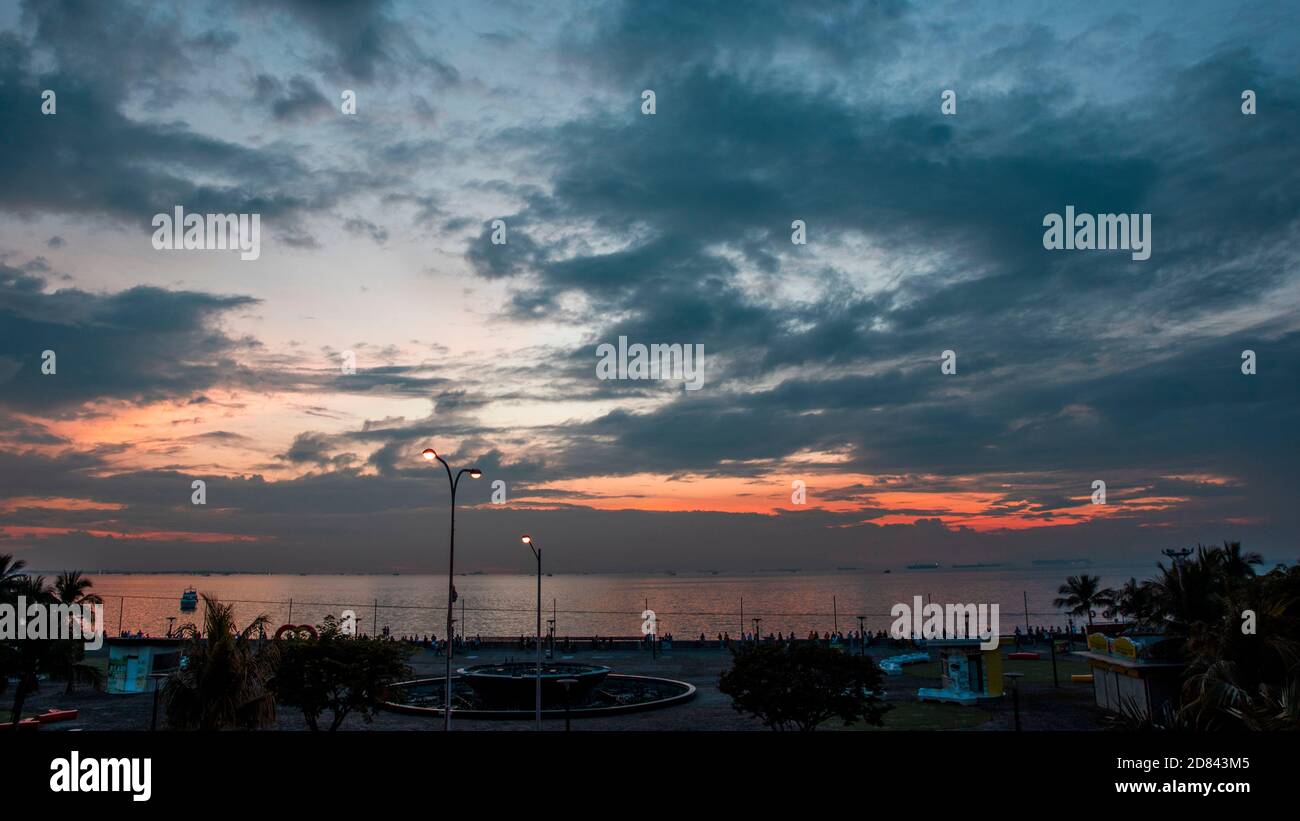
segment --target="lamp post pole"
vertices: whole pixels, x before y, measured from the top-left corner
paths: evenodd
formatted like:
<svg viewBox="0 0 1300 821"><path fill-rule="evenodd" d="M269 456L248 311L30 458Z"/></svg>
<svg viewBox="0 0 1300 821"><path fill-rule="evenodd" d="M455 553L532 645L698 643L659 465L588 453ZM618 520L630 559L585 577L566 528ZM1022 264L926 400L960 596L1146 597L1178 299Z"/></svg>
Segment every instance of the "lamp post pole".
<svg viewBox="0 0 1300 821"><path fill-rule="evenodd" d="M452 684L451 671L452 631L453 631L455 594L454 583L454 565L455 499L459 481L466 472L474 479L481 478L481 471L475 468L462 469L453 477L449 464L431 448L427 448L421 454L426 461L436 460L444 466L449 483L451 508L450 515L448 587L447 608L447 631L445 643L445 669L444 688L445 692L444 713L444 731L450 731L451 723Z"/></svg>
<svg viewBox="0 0 1300 821"><path fill-rule="evenodd" d="M542 731L542 678L541 611L542 603L541 590L542 568L542 554L540 548L534 544L532 537L526 534L521 537L521 541L529 546L536 558L537 564L536 636L536 731Z"/></svg>
<svg viewBox="0 0 1300 821"><path fill-rule="evenodd" d="M1010 679L1012 684L1013 713L1014 719L1014 731L1021 731L1019 695L1018 690L1018 681L1024 673L1012 672L1004 674L1004 678Z"/></svg>
<svg viewBox="0 0 1300 821"><path fill-rule="evenodd" d="M570 690L572 686L578 683L578 679L568 678L560 679L556 682L563 687L565 695L565 732L570 732Z"/></svg>

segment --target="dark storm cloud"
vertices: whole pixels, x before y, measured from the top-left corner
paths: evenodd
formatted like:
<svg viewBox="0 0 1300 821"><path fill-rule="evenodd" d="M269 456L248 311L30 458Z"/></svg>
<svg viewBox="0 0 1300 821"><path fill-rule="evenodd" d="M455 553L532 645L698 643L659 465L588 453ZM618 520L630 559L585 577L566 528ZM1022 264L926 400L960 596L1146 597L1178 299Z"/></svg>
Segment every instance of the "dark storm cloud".
<svg viewBox="0 0 1300 821"><path fill-rule="evenodd" d="M166 569L204 567L289 572L402 569L435 572L445 561L442 544L427 535L446 529L445 478L439 468L419 461L413 440L441 429L432 420L414 425L386 449L392 463L377 475L363 475L328 454L348 438L306 434L295 443L300 455L326 469L291 480L268 482L259 477L225 478L190 469L105 472L105 455L68 450L57 456L0 452L0 497L74 498L125 509L61 511L27 507L0 513L0 528L70 528L93 531L157 532L156 540L125 543L84 532L49 538L9 537L4 545L40 567L148 567ZM1136 530L1122 512L1115 520L1052 530L1050 552L1034 532L985 534L943 527L937 519L883 527L861 523L884 510L870 503L871 492L883 489L936 489L931 480L898 481L885 488L862 488L860 509L845 514L814 510L766 516L736 514L590 510L570 504L501 508L488 503L495 479L506 481L512 499L524 494L545 499L548 492L529 489L530 480L560 479L542 461L506 462L486 445L469 445L447 455L455 466L474 464L484 470L483 480L463 482L457 524L463 569L526 569L514 549L519 531L563 533L563 551L554 557L556 572L580 570L742 569L889 562L899 558L985 561L1074 554L1126 561L1151 556L1150 534ZM1290 494L1284 482L1250 491L1174 477L1135 487L1111 480L1114 496L1199 494L1207 502L1191 515L1175 510L1164 516L1160 537L1171 544L1210 538L1246 538L1252 545L1268 547L1269 560L1286 558L1276 548L1297 524L1294 513L1280 515ZM1054 482L1034 478L1027 487L1058 494L1049 500L1066 505L1081 495L1063 475ZM218 551L167 534L229 534ZM190 482L199 477L207 482L209 507L189 505ZM1018 476L1011 475L1006 505L1019 508ZM570 498L600 498L602 488L594 485ZM1248 519L1272 514L1271 521L1227 524L1228 518ZM801 559L792 563L789 545L801 545ZM745 544L743 554L725 549L728 544ZM709 533L708 550L701 550L700 533ZM917 506L914 516L934 512Z"/></svg>
<svg viewBox="0 0 1300 821"><path fill-rule="evenodd" d="M336 447L336 438L317 432L306 432L297 435L289 449L277 458L299 465L306 463L321 466L333 464L345 464L351 461L352 454L330 454Z"/></svg>
<svg viewBox="0 0 1300 821"><path fill-rule="evenodd" d="M37 78L19 70L13 62L0 62L0 110L7 124L6 150L0 153L0 174L7 182L0 192L0 208L18 214L48 212L102 216L139 226L144 243L152 216L182 203L190 212L254 212L274 217L326 204L333 195L308 189L293 192L305 170L290 157L252 150L190 132L184 125L135 122L120 113L112 100L103 99L76 74L54 74ZM50 117L40 115L41 89L56 89L59 113ZM195 169L225 180L226 184L200 184L192 181ZM191 169L191 173L177 173L178 164Z"/></svg>
<svg viewBox="0 0 1300 821"><path fill-rule="evenodd" d="M142 471L95 477L96 459L72 454L56 459L0 453L0 497L76 497L128 507L131 532L228 534L233 538L255 538L257 542L226 541L215 549L174 538L124 543L83 532L53 539L0 538L6 552L16 550L36 568L150 567L160 569L220 568L281 572L405 570L435 572L446 563L444 534L447 524L445 475L433 468L369 477L346 471L313 473L291 481L267 482L258 477L234 479L168 471ZM1132 561L1152 558L1151 535L1135 532L1128 522L1104 522L1052 531L1052 550L1043 549L1040 536L1031 532L984 534L946 528L934 519L907 526L858 525L862 515L812 510L768 516L740 514L593 510L563 506L554 510L500 508L487 503L492 479L511 476L487 464L483 480L462 482L457 519L458 567L467 572L484 569L527 571L528 556L517 549L519 532L563 534L551 561L555 572L814 567L897 561L900 556L956 562L1084 555ZM35 507L0 512L0 528L46 527L118 532L125 510L56 511ZM1177 519L1160 533L1171 544L1209 535L1264 535L1274 529ZM207 481L208 506L189 505L191 478ZM1231 510L1239 515L1253 503L1239 494ZM728 544L744 544L743 554L721 549ZM1279 524L1283 532L1294 527L1293 517ZM701 549L701 533L709 534L708 549ZM789 553L792 543L801 546L798 558ZM1285 553L1272 551L1269 560L1287 558Z"/></svg>
<svg viewBox="0 0 1300 821"><path fill-rule="evenodd" d="M142 286L101 294L73 288L48 289L48 266L38 259L21 266L0 263L0 408L60 416L90 413L82 404L94 400L122 400L136 404L162 401L212 404L202 392L211 388L240 389L314 395L324 392L427 398L444 421L460 419L469 431L467 414L489 404L473 378L457 379L430 371L431 365L365 365L365 360L398 358L402 351L389 347L370 352L364 343L356 344L364 363L354 374L340 374L336 351L326 350L323 357L270 356L255 338L230 336L221 326L224 318L260 304L254 297ZM5 419L8 432L0 429L0 438L45 443L49 433ZM43 352L55 353L56 374L42 374ZM206 435L229 445L235 433L213 432ZM345 454L333 453L327 462L346 465ZM289 462L309 462L312 458L296 458L302 451L290 450ZM373 436L362 433L359 440L372 442Z"/></svg>
<svg viewBox="0 0 1300 821"><path fill-rule="evenodd" d="M389 235L387 230L364 218L351 218L346 220L344 224L345 230L354 235L362 235L367 236L375 242L381 245L387 241Z"/></svg>
<svg viewBox="0 0 1300 821"><path fill-rule="evenodd" d="M437 196L425 194L385 194L382 199L384 205L399 204L408 204L414 206L415 210L410 222L416 226L425 227L445 214L442 204Z"/></svg>
<svg viewBox="0 0 1300 821"><path fill-rule="evenodd" d="M0 441L8 446L24 449L30 446L43 445L68 445L72 444L71 440L53 434L42 424L25 420L21 420L8 415L0 415Z"/></svg>
<svg viewBox="0 0 1300 821"><path fill-rule="evenodd" d="M260 213L282 242L293 247L314 247L318 244L301 223L303 215L332 209L343 196L383 184L387 176L336 170L328 174L313 173L292 147L276 144L253 148L196 132L185 122L138 114L141 94L146 112L164 110L183 94L182 87L234 41L217 30L193 38L180 29L175 17L147 6L70 2L33 2L23 8L24 33L0 32L0 109L6 131L5 150L0 153L0 209L21 216L49 213L101 217L139 227L144 242L153 216L180 204L193 213ZM296 75L285 90L267 74L261 77L275 119L298 122L315 111L329 110L329 103L310 81ZM42 92L47 88L57 93L57 115L41 115Z"/></svg>
<svg viewBox="0 0 1300 821"><path fill-rule="evenodd" d="M113 103L142 92L154 106L172 103L182 94L182 86L200 60L228 52L238 38L233 32L217 28L189 36L181 27L178 16L159 4L127 2L101 3L94 0L24 0L21 21L32 34L35 51L56 58L62 72L78 77L102 101ZM27 52L14 44L13 58L27 60Z"/></svg>
<svg viewBox="0 0 1300 821"><path fill-rule="evenodd" d="M417 68L426 72L444 86L454 85L460 81L459 72L451 65L421 49L406 30L405 24L392 16L394 4L388 0L358 0L324 3L313 0L244 0L241 4L246 12L260 14L268 12L277 13L294 27L306 28L326 48L328 55L323 61L323 69L330 73L341 73L353 80L370 83L384 70Z"/></svg>
<svg viewBox="0 0 1300 821"><path fill-rule="evenodd" d="M261 74L255 80L255 89L257 96L268 104L273 117L278 121L288 123L311 121L326 115L332 112L332 104L310 79L299 75L292 76L286 84L269 75Z"/></svg>
<svg viewBox="0 0 1300 821"><path fill-rule="evenodd" d="M255 442L253 438L234 432L220 430L184 437L177 441L187 443L200 443L235 446L249 444Z"/></svg>
<svg viewBox="0 0 1300 821"><path fill-rule="evenodd" d="M222 314L254 305L258 301L245 296L224 296L192 291L175 291L143 286L105 295L68 288L46 293L44 280L0 263L0 407L57 414L75 410L81 403L99 398L143 402L183 398L214 385L256 381L237 361L238 356L248 351L249 341L227 337L216 325ZM42 374L43 351L55 352L56 374Z"/></svg>
<svg viewBox="0 0 1300 821"><path fill-rule="evenodd" d="M721 460L777 458L805 449L850 444L861 470L1098 470L1119 464L1230 465L1247 473L1282 459L1263 433L1295 426L1294 388L1281 378L1298 352L1291 326L1263 327L1231 337L1179 328L1211 322L1228 310L1265 309L1272 289L1294 279L1296 255L1291 242L1300 196L1285 170L1300 163L1293 133L1300 124L1300 95L1250 50L1225 51L1183 67L1168 86L1148 88L1140 109L1080 102L1043 56L1063 46L1046 28L1032 28L988 49L1014 80L1010 88L951 119L939 117L937 91L921 102L864 102L836 87L795 87L760 46L791 41L779 10L729 29L712 8L671 15L624 5L573 50L607 88L630 100L620 112L600 111L560 126L504 132L497 142L550 169L551 188L527 196L508 246L491 247L481 234L468 251L481 276L515 279L514 309L519 319L548 315L568 292L590 300L591 343L570 351L570 392L595 398L621 388L591 379L594 344L624 335L635 341L703 343L708 357L706 389L649 412L617 410L572 432L571 470L593 469L596 462L636 469L710 468ZM912 272L873 292L852 286L863 270L830 269L822 299L790 305L737 284L739 269L787 272L800 260L788 234L794 218L808 221L811 249L836 250L844 234L861 234ZM1042 250L1042 218L1070 204L1083 212L1153 212L1155 254L1142 264L1121 253L1062 254ZM806 36L801 46L827 66L882 59L890 49L820 50ZM564 236L573 224L628 242L621 251L591 253ZM1243 76L1278 106L1269 118L1243 117L1238 109ZM1253 380L1241 378L1239 353L1251 345L1267 349L1278 370ZM658 92L658 114L643 117L634 104L642 84ZM940 378L937 358L945 348L959 351L959 377ZM900 27L909 25L901 6L861 6ZM784 368L797 369L770 388L750 385ZM597 439L598 460L576 446L585 434ZM874 375L846 376L833 370L856 367Z"/></svg>
<svg viewBox="0 0 1300 821"><path fill-rule="evenodd" d="M482 466L486 477L462 489L470 568L523 566L516 534L548 526L568 541L559 569L788 566L792 544L820 567L896 555L962 561L1070 553L1118 557L1151 547L1150 523L1171 543L1239 538L1267 550L1293 544L1299 338L1293 320L1268 321L1275 287L1295 284L1299 97L1292 76L1239 45L1122 79L1134 97L1081 92L1088 59L1065 71L1059 59L1079 46L1047 25L988 25L927 68L906 53L952 36L903 2L825 3L627 3L585 8L558 62L579 68L589 86L564 91L559 111L590 95L567 123L523 116L501 131L479 131L475 150L503 161L502 179L474 180L465 190L508 197L506 246L450 195L407 188L409 169L450 156L445 140L351 134L366 174L325 173L277 141L255 149L201 135L182 122L142 119L130 102L164 107L177 98L176 78L237 42L224 28L191 35L143 7L47 2L27 6L28 38L0 32L0 112L6 124L0 208L139 221L180 201L192 210L253 210L275 216L334 210L346 231L384 242L388 229L340 201L344 190L374 192L382 206L411 205L416 225L473 235L465 257L480 276L511 289L506 310L516 320L550 319L585 331L582 344L529 352L527 365L493 362L469 373L390 363L348 375L304 356L253 369L239 363L256 345L221 332L220 316L251 304L249 297L139 287L111 294L48 290L47 265L0 268L0 403L12 409L64 414L84 399L181 400L217 385L429 398L433 413L338 433L302 432L275 462L307 470L298 480L205 477L188 469L104 473L112 452L0 453L3 495L73 496L129 506L132 528L245 534L267 541L221 547L229 567L296 570L439 565L429 561L428 534L446 513L439 469L415 459L429 441L459 441L453 463ZM904 476L894 485L833 492L861 509L755 515L498 509L487 505L492 479L506 480L513 494L549 498L538 482L572 480L571 501L604 496L594 477L638 473L765 477L784 459L810 480L847 471ZM409 71L439 88L460 82L457 70L416 49L394 4L245 3L234 21L273 21L321 48L319 75L376 84ZM589 421L506 430L480 421L497 401L641 400L664 393L662 384L596 381L594 348L623 334L640 341L705 345L705 387L654 407L618 408ZM978 534L929 521L885 528L862 522L887 511L937 517L932 506L888 507L877 498L884 489L995 493L999 510L1072 507L1100 477L1116 498L1189 497L1194 505L1037 533ZM1154 256L1143 264L1119 254L1044 252L1041 218L1070 204L1083 211L1154 213ZM283 124L336 104L292 66L260 81L261 102ZM104 525L104 514L27 509L0 519L0 526ZM103 541L86 536L18 545L51 559L104 556ZM0 415L0 439L21 448L66 444L41 425ZM137 566L194 566L194 548L178 543L131 545ZM940 76L955 78L963 97L958 118L938 115ZM188 505L190 478L208 479L211 510ZM320 247L304 227L287 225L282 241L298 248ZM424 97L402 94L423 122L444 123ZM39 117L39 91L59 89L58 118ZM39 376L39 351L58 350L59 377ZM1240 90L1259 92L1261 115L1240 116ZM808 221L810 246L790 246L790 220ZM658 92L658 114L645 118L637 109L642 88ZM939 352L959 351L959 375L939 376ZM1240 375L1243 348L1260 353L1260 374ZM301 412L338 420L336 411L310 405ZM1148 51L1133 34L1121 48Z"/></svg>
<svg viewBox="0 0 1300 821"><path fill-rule="evenodd" d="M627 472L689 470L733 474L740 469L730 461L789 457L801 451L852 446L856 457L834 468L875 472L920 471L961 475L1066 470L1083 477L1104 478L1116 471L1213 470L1250 476L1279 471L1296 456L1291 450L1277 448L1294 425L1300 388L1285 376L1300 366L1300 335L1290 335L1203 341L1177 356L1154 361L1134 360L1100 374L1061 379L1038 373L997 377L968 367L950 382L936 381L937 359L923 368L866 377L786 381L773 390L742 395L683 392L680 398L651 412L614 411L587 424L565 426L574 444L555 467L563 476L596 473L601 465L626 466ZM1240 372L1240 351L1252 346L1269 351L1269 375L1246 379ZM605 443L594 451L576 445L589 437Z"/></svg>
<svg viewBox="0 0 1300 821"><path fill-rule="evenodd" d="M518 275L538 267L543 261L542 248L526 231L515 216L500 218L505 224L505 243L498 244L492 243L492 237L498 230L491 225L495 220L489 222L484 225L477 240L468 249L466 256L480 275L489 278L500 278Z"/></svg>
<svg viewBox="0 0 1300 821"><path fill-rule="evenodd" d="M649 82L687 66L715 66L738 72L767 63L776 54L815 55L838 70L854 64L872 64L897 56L899 42L913 33L915 24L907 17L910 4L901 0L871 0L867 3L826 0L798 3L763 0L747 3L742 11L725 2L684 3L680 4L623 2L602 4L593 9L595 24L570 46L599 68L599 76Z"/></svg>

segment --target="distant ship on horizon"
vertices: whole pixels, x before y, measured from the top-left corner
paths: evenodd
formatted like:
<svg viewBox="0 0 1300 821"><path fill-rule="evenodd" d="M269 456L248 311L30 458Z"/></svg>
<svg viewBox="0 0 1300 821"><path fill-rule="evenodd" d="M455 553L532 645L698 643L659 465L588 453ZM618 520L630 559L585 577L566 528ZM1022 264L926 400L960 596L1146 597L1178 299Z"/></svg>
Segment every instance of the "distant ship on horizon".
<svg viewBox="0 0 1300 821"><path fill-rule="evenodd" d="M922 562L918 563L914 563L906 565L906 569L913 570L925 570L938 569L940 568L940 564L936 562Z"/></svg>

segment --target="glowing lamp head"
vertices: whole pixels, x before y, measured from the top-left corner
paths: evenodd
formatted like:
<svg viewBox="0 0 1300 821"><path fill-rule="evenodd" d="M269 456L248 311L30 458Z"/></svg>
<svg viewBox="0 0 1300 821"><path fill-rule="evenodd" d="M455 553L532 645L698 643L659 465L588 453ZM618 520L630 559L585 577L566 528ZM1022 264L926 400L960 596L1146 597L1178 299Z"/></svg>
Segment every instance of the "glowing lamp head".
<svg viewBox="0 0 1300 821"><path fill-rule="evenodd" d="M422 456L424 460L429 461L433 461L437 456L436 452L431 448L427 448L422 451Z"/></svg>
<svg viewBox="0 0 1300 821"><path fill-rule="evenodd" d="M481 478L482 474L481 470L477 469L471 469L469 473L472 479L477 479Z"/></svg>
<svg viewBox="0 0 1300 821"><path fill-rule="evenodd" d="M521 538L521 542L525 544L531 544L532 540L530 535L525 534Z"/></svg>

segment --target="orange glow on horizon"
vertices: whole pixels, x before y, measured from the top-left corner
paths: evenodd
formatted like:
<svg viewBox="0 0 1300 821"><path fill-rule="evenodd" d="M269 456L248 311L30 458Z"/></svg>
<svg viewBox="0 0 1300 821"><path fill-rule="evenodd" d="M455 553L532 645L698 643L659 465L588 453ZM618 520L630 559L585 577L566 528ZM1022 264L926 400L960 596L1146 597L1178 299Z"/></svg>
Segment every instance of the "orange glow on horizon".
<svg viewBox="0 0 1300 821"><path fill-rule="evenodd" d="M71 527L23 526L0 526L0 540L28 538L36 539L70 535L86 535L92 537L128 541L177 541L195 543L251 542L265 541L268 537L209 532L173 531L143 531L133 532Z"/></svg>
<svg viewBox="0 0 1300 821"><path fill-rule="evenodd" d="M649 474L546 483L538 488L573 493L569 496L521 494L511 502L532 509L557 509L570 506L607 511L699 512L742 513L772 516L814 509L839 514L879 508L887 512L860 520L863 525L912 525L922 521L937 521L950 530L966 529L981 532L1071 526L1102 518L1165 510L1190 501L1187 497L1138 496L1131 498L1112 498L1107 505L1092 505L1088 496L1070 498L1079 504L1050 509L1023 499L1023 490L1011 489L1001 492L952 490L873 490L874 486L890 487L891 482L881 477L852 474L818 477L817 487L807 486L807 505L792 504L789 475L764 478L710 477L673 477ZM977 486L977 480L958 477L944 484Z"/></svg>
<svg viewBox="0 0 1300 821"><path fill-rule="evenodd" d="M16 497L0 500L0 513L10 513L22 509L38 509L72 511L88 511L97 510L108 511L123 510L126 506L120 503L98 502L93 500L64 497Z"/></svg>

